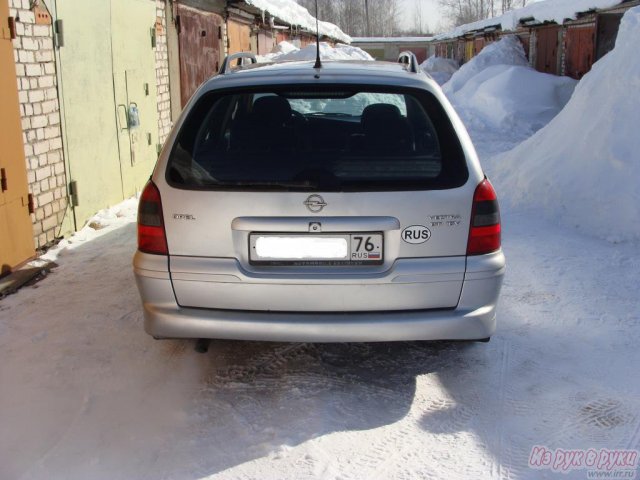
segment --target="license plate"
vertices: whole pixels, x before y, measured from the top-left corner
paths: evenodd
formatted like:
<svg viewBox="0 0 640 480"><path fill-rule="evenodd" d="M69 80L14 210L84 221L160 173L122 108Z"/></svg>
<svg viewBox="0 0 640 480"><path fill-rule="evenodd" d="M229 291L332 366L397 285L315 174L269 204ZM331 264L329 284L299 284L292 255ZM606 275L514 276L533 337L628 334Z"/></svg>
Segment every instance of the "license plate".
<svg viewBox="0 0 640 480"><path fill-rule="evenodd" d="M249 236L249 258L251 264L264 265L370 265L383 263L383 233L313 234L268 234L254 233Z"/></svg>

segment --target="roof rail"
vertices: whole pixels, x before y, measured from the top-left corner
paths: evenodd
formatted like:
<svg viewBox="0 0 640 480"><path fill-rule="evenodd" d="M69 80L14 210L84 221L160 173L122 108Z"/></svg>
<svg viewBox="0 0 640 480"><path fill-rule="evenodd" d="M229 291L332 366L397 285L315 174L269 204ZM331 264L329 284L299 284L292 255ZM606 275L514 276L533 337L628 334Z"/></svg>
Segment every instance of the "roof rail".
<svg viewBox="0 0 640 480"><path fill-rule="evenodd" d="M416 57L414 53L410 51L404 51L399 54L398 60L398 64L399 63L407 65L408 70L413 73L418 73L418 62Z"/></svg>
<svg viewBox="0 0 640 480"><path fill-rule="evenodd" d="M240 52L230 55L226 56L219 71L219 74L225 74L231 71L232 65L231 65L234 60L237 60L237 66L242 66L244 63L243 59L247 59L251 60L251 63L257 63L257 58L253 53L249 52Z"/></svg>

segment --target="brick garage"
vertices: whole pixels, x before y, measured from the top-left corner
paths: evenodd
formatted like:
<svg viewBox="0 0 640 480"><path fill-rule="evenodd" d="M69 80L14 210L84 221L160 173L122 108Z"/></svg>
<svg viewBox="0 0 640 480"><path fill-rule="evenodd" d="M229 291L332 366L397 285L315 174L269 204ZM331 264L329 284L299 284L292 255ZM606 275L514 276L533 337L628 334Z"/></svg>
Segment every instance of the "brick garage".
<svg viewBox="0 0 640 480"><path fill-rule="evenodd" d="M157 16L156 35L156 50L155 54L156 62L156 79L158 102L158 131L159 141L163 144L172 127L171 114L171 105L169 75L169 66L167 42L166 29L166 21L165 0L156 0L156 12Z"/></svg>
<svg viewBox="0 0 640 480"><path fill-rule="evenodd" d="M60 105L58 95L52 25L36 24L35 14L30 8L30 0L10 0L10 15L16 19L16 37L13 41L23 133L23 137L28 176L29 190L33 197L34 211L32 218L36 247L41 248L52 242L59 235L67 204L66 179L62 143Z"/></svg>

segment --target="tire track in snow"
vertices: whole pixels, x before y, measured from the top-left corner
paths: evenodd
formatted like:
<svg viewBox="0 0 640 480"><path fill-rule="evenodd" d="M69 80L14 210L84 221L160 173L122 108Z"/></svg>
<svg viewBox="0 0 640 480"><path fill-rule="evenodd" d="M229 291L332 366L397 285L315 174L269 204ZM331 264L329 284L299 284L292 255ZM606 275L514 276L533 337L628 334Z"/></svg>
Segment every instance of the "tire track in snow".
<svg viewBox="0 0 640 480"><path fill-rule="evenodd" d="M460 402L448 397L446 392L437 387L428 393L417 388L410 410L402 420L377 430L371 447L350 466L355 468L358 474L347 477L356 479L363 478L378 480L390 478L401 479L430 478L442 478L441 473L437 474L429 469L429 465L437 465L439 452L431 452L416 448L430 435L437 437L442 444L449 444L452 449L458 440L457 432L464 431L476 412L465 402ZM463 478L482 478L482 473L469 465L465 464L459 467L464 469ZM429 420L428 434L421 423L425 417ZM424 453L431 453L427 458Z"/></svg>
<svg viewBox="0 0 640 480"><path fill-rule="evenodd" d="M507 372L509 368L510 356L510 350L511 346L508 340L504 339L502 343L502 350L499 377L499 386L500 390L499 405L499 414L505 411L506 398L506 382ZM502 480L504 477L503 471L504 445L504 421L497 422L498 450L498 455L493 457L492 461L494 467L492 473L492 477ZM506 462L510 465L512 462Z"/></svg>
<svg viewBox="0 0 640 480"><path fill-rule="evenodd" d="M217 393L226 392L234 396L233 417L248 430L259 436L264 432L265 426L260 417L253 414L264 409L258 404L246 408L236 400L244 391L250 400L259 401L261 391L271 391L273 386L279 391L278 402L291 406L290 415L297 415L295 408L304 408L303 398L324 398L324 410L334 411L333 420L326 433L333 431L347 431L374 425L377 419L372 418L371 406L376 411L382 406L389 416L393 416L398 404L405 404L397 389L386 387L387 379L379 374L380 360L389 363L388 353L381 347L382 359L372 354L372 346L358 344L334 346L298 344L274 347L261 345L258 353L245 351L242 358L246 362L239 364L232 358L229 364L219 368L210 374L205 389L215 389ZM299 463L302 470L311 469L316 473L328 474L332 472L340 472L340 478L350 478L344 472L354 465L336 456L320 442L312 441L315 453ZM292 439L278 438L273 446ZM401 433L393 435L400 438L405 435ZM367 470L360 467L356 466L357 471ZM362 478L361 473L351 478ZM225 351L219 355L224 359ZM299 439L293 439L295 445ZM382 452L383 459L387 452ZM402 361L398 366L404 366Z"/></svg>
<svg viewBox="0 0 640 480"><path fill-rule="evenodd" d="M310 345L305 343L296 343L274 348L267 346L267 350L254 356L249 355L242 358L248 359L247 364L240 364L234 363L220 367L208 377L206 384L211 385L215 385L226 384L235 382L244 383L250 382L254 380L259 376L267 376L274 373L282 371L282 367L292 360L302 355L310 350Z"/></svg>
<svg viewBox="0 0 640 480"><path fill-rule="evenodd" d="M82 417L87 413L91 405L92 399L91 397L85 394L83 398L82 403L73 416L51 445L37 458L25 472L21 474L20 478L29 478L39 470L43 469L46 461L57 451L58 447L64 443L66 439L70 437L71 433L80 422Z"/></svg>
<svg viewBox="0 0 640 480"><path fill-rule="evenodd" d="M410 455L406 453L402 447L403 444L414 446L414 442L416 438L416 433L415 418L407 416L398 423L381 428L378 432L377 437L383 437L378 441L373 443L364 455L356 457L355 462L352 463L352 467L357 472L356 476L349 475L345 478L355 480L362 477L363 472L367 472L366 479L375 480L390 478L390 474L398 465L397 458L401 458L401 464L406 464Z"/></svg>
<svg viewBox="0 0 640 480"><path fill-rule="evenodd" d="M635 429L630 436L630 440L627 444L627 449L640 449L640 420L636 420L636 427Z"/></svg>
<svg viewBox="0 0 640 480"><path fill-rule="evenodd" d="M627 425L637 422L637 415L633 413L635 409L623 401L606 396L602 396L595 392L580 392L570 397L567 405L556 412L557 417L562 420L558 422L558 427L551 431L546 439L546 443L549 447L570 448L577 445L583 445L586 440L589 447L613 448L624 445L628 430ZM628 442L633 444L633 438Z"/></svg>

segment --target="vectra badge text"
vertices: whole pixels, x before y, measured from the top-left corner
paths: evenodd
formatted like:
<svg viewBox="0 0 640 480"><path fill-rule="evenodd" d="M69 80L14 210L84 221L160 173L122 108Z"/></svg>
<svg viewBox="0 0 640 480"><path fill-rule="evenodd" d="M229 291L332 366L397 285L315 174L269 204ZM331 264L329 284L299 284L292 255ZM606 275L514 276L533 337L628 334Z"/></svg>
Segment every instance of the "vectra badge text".
<svg viewBox="0 0 640 480"><path fill-rule="evenodd" d="M320 195L314 195L309 196L303 203L307 208L310 212L317 213L323 210L323 208L328 205Z"/></svg>

